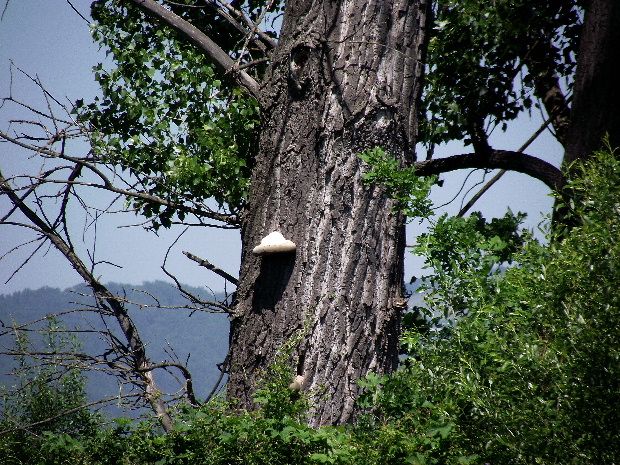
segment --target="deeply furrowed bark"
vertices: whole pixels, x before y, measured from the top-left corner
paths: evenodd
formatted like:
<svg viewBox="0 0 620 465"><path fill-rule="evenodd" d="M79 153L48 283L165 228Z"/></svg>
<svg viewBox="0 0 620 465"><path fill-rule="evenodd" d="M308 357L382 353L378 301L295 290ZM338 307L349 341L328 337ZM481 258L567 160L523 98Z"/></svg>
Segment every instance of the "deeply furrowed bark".
<svg viewBox="0 0 620 465"><path fill-rule="evenodd" d="M570 172L576 161L586 160L597 150L603 148L603 138L607 136L610 147L616 150L616 156L620 155L620 89L618 85L618 61L616 53L620 46L620 30L618 26L620 19L620 3L616 0L592 0L587 2L583 28L580 39L569 130L564 144L565 150L562 168L570 176ZM570 194L560 189L561 199L554 207L553 224L556 229L567 231L574 226L576 219L569 211Z"/></svg>
<svg viewBox="0 0 620 465"><path fill-rule="evenodd" d="M575 80L573 102L571 113L571 125L567 137L563 163L566 168L576 160L588 158L596 150L603 147L602 139L605 135L609 136L609 142L612 148L620 148L620 113L618 109L620 102L620 87L618 83L618 63L617 52L620 47L620 3L616 0L592 0L587 3L584 24L580 42Z"/></svg>
<svg viewBox="0 0 620 465"><path fill-rule="evenodd" d="M403 274L404 220L379 186L365 186L362 181L363 165L356 154L373 146L382 146L404 163L411 161L415 144L416 110L420 91L423 47L427 8L423 1L302 1L288 1L281 34L262 93L263 121L259 152L254 165L249 203L242 225L242 264L231 330L229 397L238 399L242 407L253 407L252 394L263 369L273 362L278 349L306 324L307 329L293 356L292 365L304 378L303 389L311 392L311 424L343 423L353 418L358 390L356 381L368 372L387 373L397 365ZM265 235L277 229L298 245L295 253L256 257L250 251Z"/></svg>

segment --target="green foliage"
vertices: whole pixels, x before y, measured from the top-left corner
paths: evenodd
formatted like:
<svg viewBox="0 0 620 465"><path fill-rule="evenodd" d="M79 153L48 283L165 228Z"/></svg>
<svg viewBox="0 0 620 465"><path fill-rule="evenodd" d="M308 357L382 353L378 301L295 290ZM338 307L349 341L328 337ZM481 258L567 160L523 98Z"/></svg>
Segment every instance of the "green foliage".
<svg viewBox="0 0 620 465"><path fill-rule="evenodd" d="M281 357L265 375L256 398L259 408L253 412L239 411L219 399L198 409L180 408L173 432L163 435L155 423L134 424L124 420L91 436L58 431L12 441L0 437L6 457L15 457L15 449L24 455L10 463L61 464L315 464L319 463L344 464L615 464L620 454L620 323L620 296L616 290L620 279L620 160L602 152L577 171L581 174L567 186L575 197L573 214L580 218L579 226L545 246L516 232L521 217L510 214L499 220L485 222L479 214L467 219L441 219L423 240L422 248L433 276L448 275L453 267L458 268L458 279L435 279L433 305L451 307L457 290L472 296L448 332L419 334L400 370L390 376L370 375L359 383L366 390L359 403L366 410L352 426L311 428L305 424L306 400L287 387L293 375L289 359L296 337L282 350ZM512 261L513 266L498 271L499 264Z"/></svg>
<svg viewBox="0 0 620 465"><path fill-rule="evenodd" d="M258 103L229 82L217 77L212 64L196 48L179 41L173 32L157 23L145 21L142 12L130 5L108 1L93 4L93 14L96 24L93 30L93 38L105 49L116 66L108 70L102 63L95 68L95 77L100 85L103 96L88 104L78 100L75 109L81 120L93 128L91 143L96 154L108 163L121 165L140 180L149 193L185 206L191 206L213 197L220 208L226 207L235 214L241 207L248 189L250 168L257 141ZM164 208L144 200L134 200L135 206L146 216L154 219L153 227L169 226L176 213L182 221L185 214L184 209Z"/></svg>
<svg viewBox="0 0 620 465"><path fill-rule="evenodd" d="M420 291L426 291L425 300L435 314L447 319L452 319L466 314L469 307L482 304L492 297L494 286L505 265L510 264L515 254L520 251L524 244L531 237L527 231L519 233L518 229L525 216L522 212L516 215L509 211L503 218L495 218L488 222L478 211L466 218L441 216L432 227L431 232L419 235L418 242L411 252L426 258L424 269L432 269L433 273L425 277L420 287Z"/></svg>
<svg viewBox="0 0 620 465"><path fill-rule="evenodd" d="M54 457L55 448L81 449L79 438L92 436L95 432L100 418L83 406L87 403L85 388L85 377L78 369L62 363L62 353L77 351L77 340L61 336L63 328L53 319L48 319L48 325L45 331L44 352L53 355L45 363L39 364L26 354L38 352L21 331L16 329L15 351L17 384L10 389L5 388L0 391L0 405L2 409L0 416L0 445L3 464L20 464L25 463L56 463L46 457Z"/></svg>
<svg viewBox="0 0 620 465"><path fill-rule="evenodd" d="M410 431L423 431L440 420L453 427L445 441L431 456L441 458L443 464L474 457L474 463L531 464L613 464L620 455L620 434L617 428L620 409L620 299L616 290L620 279L620 164L614 156L599 153L568 186L579 199L574 211L583 221L562 240L553 239L548 247L530 240L522 247L523 251L511 257L518 265L496 274L494 285L482 298L468 302L467 316L459 319L446 338L419 335L404 369L377 386L372 393L378 407L374 413L383 423L409 425ZM452 256L451 243L443 243L442 256ZM440 251L441 243L435 243L431 251Z"/></svg>
<svg viewBox="0 0 620 465"><path fill-rule="evenodd" d="M473 124L490 123L492 127L501 126L504 131L507 122L515 119L521 111L531 109L536 76L552 69L559 78L566 78L569 89L572 83L580 22L580 0L562 1L499 0L491 2L482 0L441 0L436 3L434 27L430 35L427 60L428 64L426 76L420 130L421 140L427 143L439 143L451 140L464 140L468 143Z"/></svg>
<svg viewBox="0 0 620 465"><path fill-rule="evenodd" d="M263 464L343 464L350 463L351 454L350 435L345 429L328 427L319 429L310 428L305 422L306 401L288 388L292 371L285 365L278 362L272 368L264 380L256 399L261 408L252 412L240 411L218 399L210 402L201 408L181 407L175 416L176 421L173 431L163 435L155 422L134 423L118 419L113 427L100 429L96 435L88 437L76 437L63 434L45 434L38 446L41 453L31 451L31 455L25 457L24 463L65 464L117 464L190 465L198 463L206 465ZM32 444L35 440L29 439L27 444Z"/></svg>
<svg viewBox="0 0 620 465"><path fill-rule="evenodd" d="M388 196L396 201L396 209L401 210L408 218L426 218L432 215L431 202L428 197L431 187L436 181L436 176L420 177L416 175L414 167L401 167L399 163L395 158L380 147L376 147L359 153L359 157L371 168L363 176L364 182L368 184L377 184L384 187Z"/></svg>

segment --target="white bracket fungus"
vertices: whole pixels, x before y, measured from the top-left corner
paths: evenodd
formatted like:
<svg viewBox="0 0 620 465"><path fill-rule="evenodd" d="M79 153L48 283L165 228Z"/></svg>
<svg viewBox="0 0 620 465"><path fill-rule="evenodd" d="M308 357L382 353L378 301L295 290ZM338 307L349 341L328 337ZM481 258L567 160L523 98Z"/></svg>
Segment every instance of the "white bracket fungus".
<svg viewBox="0 0 620 465"><path fill-rule="evenodd" d="M304 381L305 381L304 376L300 375L296 375L293 379L292 383L289 385L289 389L293 391L299 391L302 389Z"/></svg>
<svg viewBox="0 0 620 465"><path fill-rule="evenodd" d="M286 239L280 232L276 231L269 234L263 238L258 246L253 249L253 253L257 255L288 252L295 251L296 247L295 243Z"/></svg>

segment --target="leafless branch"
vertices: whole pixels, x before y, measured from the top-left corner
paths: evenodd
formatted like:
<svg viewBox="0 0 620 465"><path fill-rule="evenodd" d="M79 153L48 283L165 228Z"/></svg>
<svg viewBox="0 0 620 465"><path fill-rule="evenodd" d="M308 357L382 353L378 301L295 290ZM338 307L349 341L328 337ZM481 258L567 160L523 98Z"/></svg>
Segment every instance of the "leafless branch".
<svg viewBox="0 0 620 465"><path fill-rule="evenodd" d="M66 0L68 4L75 13L84 21L88 24L90 24L90 21L75 7L71 1L72 0Z"/></svg>
<svg viewBox="0 0 620 465"><path fill-rule="evenodd" d="M220 372L217 380L212 389L208 395L205 401L209 401L216 393L228 369L229 361L230 361L228 354L222 364L218 364L218 368Z"/></svg>
<svg viewBox="0 0 620 465"><path fill-rule="evenodd" d="M96 175L103 182L100 184L96 183L71 180L49 180L48 183L56 183L78 185L104 190L128 197L143 200L150 203L172 208L192 214L198 217L202 217L211 219L232 225L237 225L238 221L237 216L218 213L210 210L176 203L143 191L134 191L117 187L112 182L93 161L85 158L75 157L69 156L63 153L52 150L46 147L41 147L25 143L18 139L0 130L0 138L1 138L40 155L67 161L77 164L87 169Z"/></svg>
<svg viewBox="0 0 620 465"><path fill-rule="evenodd" d="M277 45L276 41L259 28L255 27L255 23L249 18L240 10L232 6L231 4L224 1L214 0L206 0L207 3L212 4L218 5L218 11L225 9L232 15L241 21L246 24L246 26L254 30L260 39L270 48L274 49Z"/></svg>
<svg viewBox="0 0 620 465"><path fill-rule="evenodd" d="M502 169L491 178L460 210L457 216L461 217L465 215L471 208L496 182L500 180L507 171L506 169ZM521 153L527 149L545 130L551 122L551 117L545 121L543 123L517 151L517 152Z"/></svg>
<svg viewBox="0 0 620 465"><path fill-rule="evenodd" d="M466 176L462 183L461 182L461 186L457 192L451 199L433 208L437 210L447 206L453 203L460 195L465 188L469 179L472 175L480 169L476 169L478 168L470 170L470 171Z"/></svg>
<svg viewBox="0 0 620 465"><path fill-rule="evenodd" d="M6 0L3 9L2 14L0 16L0 21L2 21L9 5L10 1L11 0Z"/></svg>
<svg viewBox="0 0 620 465"><path fill-rule="evenodd" d="M434 175L456 170L470 168L497 169L505 169L526 174L543 182L556 192L563 184L563 175L559 169L547 162L539 158L514 151L502 150L492 150L488 156L481 156L475 153L471 153L421 161L414 164L416 174L423 176Z"/></svg>
<svg viewBox="0 0 620 465"><path fill-rule="evenodd" d="M238 285L238 279L226 272L217 267L205 259L203 259L186 251L183 251L183 254L200 265L206 268L227 280L232 284L236 286Z"/></svg>
<svg viewBox="0 0 620 465"><path fill-rule="evenodd" d="M229 306L224 303L215 301L205 301L194 294L188 291L184 287L173 274L168 271L166 267L166 262L171 251L181 237L187 230L187 228L181 232L172 244L168 248L164 258L164 261L161 267L162 271L171 279L173 280L178 290L193 303L216 312L230 312Z"/></svg>
<svg viewBox="0 0 620 465"><path fill-rule="evenodd" d="M140 396L137 394L127 394L123 395L119 395L87 403L68 409L64 410L53 416L25 425L21 425L14 428L11 428L0 431L0 436L17 431L27 430L33 427L47 423L87 408L117 401L121 398L130 398Z"/></svg>
<svg viewBox="0 0 620 465"><path fill-rule="evenodd" d="M148 367L140 370L144 372L151 371L158 369L167 368L175 368L179 370L183 376L185 380L185 385L186 395L188 400L192 406L200 406L200 402L196 399L193 387L193 382L191 373L186 366L179 363L169 362L160 362L162 363L152 364Z"/></svg>
<svg viewBox="0 0 620 465"><path fill-rule="evenodd" d="M145 350L145 346L134 323L129 316L126 309L118 298L112 293L99 281L69 245L52 226L49 221L42 218L18 196L0 172L0 193L5 195L32 224L41 231L49 242L65 257L86 283L92 289L99 304L114 316L120 327L126 339L133 366L143 385L144 396L160 419L164 428L169 431L172 427L172 420L167 410L151 372L140 372L151 365Z"/></svg>

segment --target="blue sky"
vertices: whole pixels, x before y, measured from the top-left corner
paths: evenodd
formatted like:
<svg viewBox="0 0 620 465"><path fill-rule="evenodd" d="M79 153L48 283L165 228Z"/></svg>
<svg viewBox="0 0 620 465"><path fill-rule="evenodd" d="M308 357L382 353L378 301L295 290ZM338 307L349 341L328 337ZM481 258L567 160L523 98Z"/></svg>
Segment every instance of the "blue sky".
<svg viewBox="0 0 620 465"><path fill-rule="evenodd" d="M14 96L37 105L45 105L40 91L17 72L13 71L13 83L10 87L10 61L30 74L38 76L50 92L63 101L73 101L78 98L91 99L99 91L91 72L92 66L106 58L91 40L88 24L76 14L64 0L12 0L0 25L0 96L5 97L11 92ZM99 265L95 272L104 280L139 284L144 280L166 279L160 268L168 248L181 231L164 231L157 236L138 227L118 228L141 221L132 214L118 214L100 220L96 233L96 258L112 262L118 266ZM168 267L183 282L193 285L206 285L216 290L223 290L223 280L186 259L180 252L186 250L210 260L235 276L239 267L240 244L238 232L193 228L185 233L169 254ZM517 173L508 173L473 207L490 217L503 215L507 208L528 213L527 227L535 230L545 214L549 213L552 202L547 188L540 182ZM65 287L78 283L80 278L54 249L38 254L6 284L13 271L29 254L30 249L25 248L0 260L0 293L9 293L26 288L37 288L42 286ZM540 116L522 117L505 134L498 131L490 139L497 148L516 150L540 125ZM5 176L36 170L38 165L27 158L28 154L6 144L0 144L0 168ZM559 166L562 154L561 147L549 133L545 133L526 151ZM0 255L30 237L27 230L0 226ZM466 173L445 176L445 186L434 194L433 198L437 206L452 198L460 188ZM19 110L6 106L0 110L0 127L6 131L11 118L20 117ZM469 152L457 143L436 149L436 156ZM420 273L420 261L409 255L406 260L406 277ZM90 0L72 0L72 4L87 18L90 10ZM408 243L414 243L416 235L425 228L414 222L408 226ZM79 247L84 258L86 247L92 247L95 231L91 228L85 235L85 243ZM87 197L95 204L105 204L108 199L99 191ZM81 238L80 211L75 208L76 237ZM460 209L460 198L442 210L455 213ZM0 214L8 209L8 201L0 197ZM83 154L88 148L84 146L71 146L77 155ZM481 172L471 176L469 186L481 178Z"/></svg>

